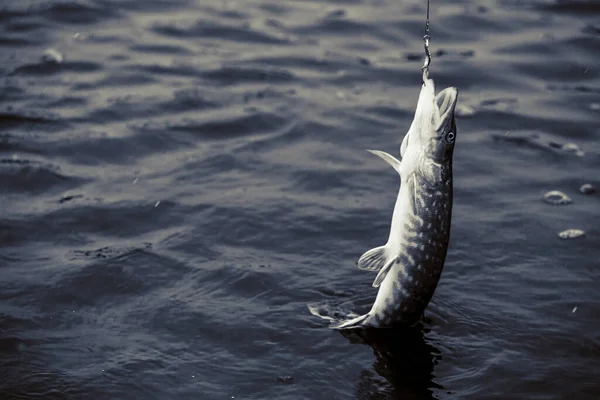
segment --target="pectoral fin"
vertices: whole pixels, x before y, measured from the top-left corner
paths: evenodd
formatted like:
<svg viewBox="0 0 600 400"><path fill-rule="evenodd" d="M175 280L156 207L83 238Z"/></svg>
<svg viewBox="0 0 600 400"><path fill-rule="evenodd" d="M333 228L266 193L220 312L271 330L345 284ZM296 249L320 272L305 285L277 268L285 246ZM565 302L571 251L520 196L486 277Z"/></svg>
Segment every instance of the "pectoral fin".
<svg viewBox="0 0 600 400"><path fill-rule="evenodd" d="M379 272L372 285L374 287L379 287L381 283L385 278L387 274L395 263L396 262L396 258L394 257L387 262Z"/></svg>
<svg viewBox="0 0 600 400"><path fill-rule="evenodd" d="M367 151L378 156L388 163L390 165L399 173L400 173L400 169L401 161L397 159L388 153L376 150L371 150L367 149Z"/></svg>
<svg viewBox="0 0 600 400"><path fill-rule="evenodd" d="M372 249L366 252L362 255L358 261L358 268L363 270L374 271L378 271L383 268L388 261L387 250L385 246L381 246Z"/></svg>

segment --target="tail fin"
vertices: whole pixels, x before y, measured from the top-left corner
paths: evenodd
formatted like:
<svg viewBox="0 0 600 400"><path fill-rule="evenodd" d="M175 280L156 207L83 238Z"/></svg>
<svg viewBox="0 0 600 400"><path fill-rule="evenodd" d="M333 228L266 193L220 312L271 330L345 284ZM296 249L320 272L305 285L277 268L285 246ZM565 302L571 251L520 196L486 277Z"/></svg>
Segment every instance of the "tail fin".
<svg viewBox="0 0 600 400"><path fill-rule="evenodd" d="M330 323L330 328L335 329L344 329L359 328L364 321L366 321L370 314L361 315L359 316L353 312L348 312L338 306L332 306L328 304L323 304L311 303L307 305L310 313L321 318L328 320Z"/></svg>
<svg viewBox="0 0 600 400"><path fill-rule="evenodd" d="M369 313L362 315L352 319L335 323L332 323L330 326L331 329L337 329L341 330L346 329L359 328L364 326L363 323L367 320L370 315Z"/></svg>

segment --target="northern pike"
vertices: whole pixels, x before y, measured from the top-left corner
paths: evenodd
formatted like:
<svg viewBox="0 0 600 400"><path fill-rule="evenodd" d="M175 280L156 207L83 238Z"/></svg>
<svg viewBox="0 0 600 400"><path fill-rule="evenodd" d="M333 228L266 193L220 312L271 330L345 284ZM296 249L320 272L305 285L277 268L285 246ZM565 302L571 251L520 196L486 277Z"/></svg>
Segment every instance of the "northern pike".
<svg viewBox="0 0 600 400"><path fill-rule="evenodd" d="M386 244L368 251L359 258L358 267L364 270L379 271L372 285L379 288L375 302L368 313L351 319L334 321L331 327L335 329L344 329L362 327L383 327L398 323L413 324L419 321L436 288L443 268L449 241L453 195L452 162L456 133L454 113L458 94L456 87L448 87L435 96L434 80L426 78L423 82L413 121L401 144L400 153L401 161L386 152L369 150L392 166L400 175L401 183L392 218L389 237Z"/></svg>
<svg viewBox="0 0 600 400"><path fill-rule="evenodd" d="M310 313L332 321L333 329L346 329L362 327L382 327L397 324L412 325L419 321L437 286L445 261L450 233L453 193L452 162L457 131L454 116L458 93L455 87L446 88L436 95L434 81L428 77L431 55L429 48L429 4L428 0L424 41L425 57L421 89L413 121L400 146L400 160L383 151L367 150L383 159L399 173L401 183L392 218L389 238L385 245L369 250L359 258L358 267L364 270L379 271L372 285L379 288L375 301L368 313L360 316L346 314L344 318L323 313L317 307L309 305Z"/></svg>

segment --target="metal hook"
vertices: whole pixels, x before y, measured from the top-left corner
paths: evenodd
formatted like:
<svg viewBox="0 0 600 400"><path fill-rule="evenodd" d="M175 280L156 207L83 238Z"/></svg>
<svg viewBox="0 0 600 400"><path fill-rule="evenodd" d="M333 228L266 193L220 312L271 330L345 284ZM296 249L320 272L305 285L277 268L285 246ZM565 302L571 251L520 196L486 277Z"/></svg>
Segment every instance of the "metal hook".
<svg viewBox="0 0 600 400"><path fill-rule="evenodd" d="M425 27L425 34L423 38L424 42L425 56L424 64L422 68L423 75L422 76L423 84L428 78L429 68L431 61L431 53L429 47L429 42L430 38L429 31L429 0L427 0L426 24Z"/></svg>

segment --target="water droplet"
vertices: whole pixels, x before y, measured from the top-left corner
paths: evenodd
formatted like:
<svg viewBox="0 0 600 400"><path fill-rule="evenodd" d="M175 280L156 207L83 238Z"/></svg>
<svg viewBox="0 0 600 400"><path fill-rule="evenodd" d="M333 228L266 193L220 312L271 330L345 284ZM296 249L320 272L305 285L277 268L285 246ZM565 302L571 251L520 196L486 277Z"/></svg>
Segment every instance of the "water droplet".
<svg viewBox="0 0 600 400"><path fill-rule="evenodd" d="M557 205L562 205L571 204L572 202L571 198L568 197L565 193L555 190L554 191L546 192L548 193L544 194L543 199L546 203Z"/></svg>
<svg viewBox="0 0 600 400"><path fill-rule="evenodd" d="M155 208L158 207L159 203L160 205L160 200L159 202L158 200L154 206Z"/></svg>
<svg viewBox="0 0 600 400"><path fill-rule="evenodd" d="M577 311L578 307L576 306L572 309L572 313L575 313Z"/></svg>
<svg viewBox="0 0 600 400"><path fill-rule="evenodd" d="M582 230L576 229L569 229L558 233L558 236L562 239L571 239L579 237L584 235L586 233Z"/></svg>

